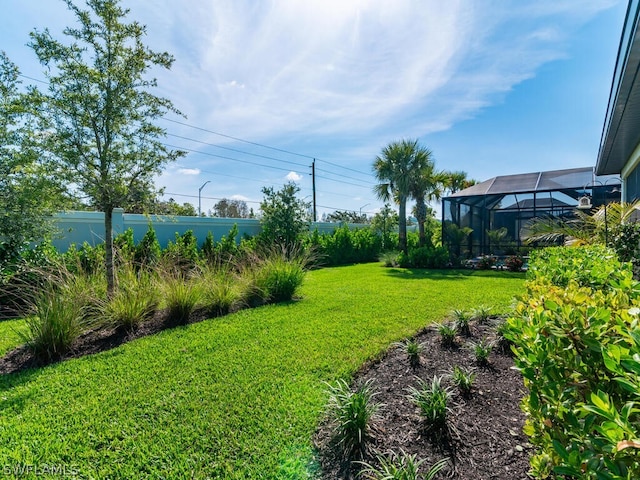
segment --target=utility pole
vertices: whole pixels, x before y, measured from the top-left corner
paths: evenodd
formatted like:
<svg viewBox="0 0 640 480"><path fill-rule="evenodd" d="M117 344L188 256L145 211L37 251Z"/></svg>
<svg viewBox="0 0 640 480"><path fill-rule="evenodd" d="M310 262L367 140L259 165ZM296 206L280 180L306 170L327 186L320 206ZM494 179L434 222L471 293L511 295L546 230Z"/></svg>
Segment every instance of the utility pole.
<svg viewBox="0 0 640 480"><path fill-rule="evenodd" d="M201 216L201 192L205 185L206 185L211 182L210 181L206 181L198 190L198 216Z"/></svg>
<svg viewBox="0 0 640 480"><path fill-rule="evenodd" d="M312 167L312 179L313 201L313 221L316 222L317 220L316 200L316 196L315 169L315 159L313 159L311 169Z"/></svg>

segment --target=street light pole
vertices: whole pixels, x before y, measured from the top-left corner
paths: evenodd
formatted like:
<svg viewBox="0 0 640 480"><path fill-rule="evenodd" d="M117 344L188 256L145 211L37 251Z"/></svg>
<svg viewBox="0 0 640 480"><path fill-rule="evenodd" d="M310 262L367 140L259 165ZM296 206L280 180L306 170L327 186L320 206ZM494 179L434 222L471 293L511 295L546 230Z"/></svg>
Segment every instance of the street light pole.
<svg viewBox="0 0 640 480"><path fill-rule="evenodd" d="M199 187L198 192L198 216L201 216L201 193L202 189L211 181L207 181Z"/></svg>

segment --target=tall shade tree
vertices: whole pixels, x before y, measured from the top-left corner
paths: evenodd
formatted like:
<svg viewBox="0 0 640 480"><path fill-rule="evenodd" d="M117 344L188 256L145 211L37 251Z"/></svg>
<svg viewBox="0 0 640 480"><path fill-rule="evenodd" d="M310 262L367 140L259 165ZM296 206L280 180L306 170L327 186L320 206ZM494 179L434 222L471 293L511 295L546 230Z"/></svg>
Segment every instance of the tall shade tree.
<svg viewBox="0 0 640 480"><path fill-rule="evenodd" d="M405 139L392 142L383 148L380 155L374 160L373 168L376 178L381 182L374 187L374 192L378 198L386 202L392 199L399 205L399 248L406 253L407 249L407 228L406 203L412 192L416 179L425 168L431 155L428 149L419 145L418 140Z"/></svg>
<svg viewBox="0 0 640 480"><path fill-rule="evenodd" d="M155 120L169 112L179 113L170 101L150 93L151 88L157 86L156 80L147 78L149 70L156 67L170 68L174 59L170 54L153 52L142 43L147 29L137 22L124 23L129 10L121 8L118 0L86 0L87 10L83 10L70 0L64 0L77 19L77 27L63 30L71 43L65 44L53 38L49 31L32 32L30 45L46 70L49 84L48 93L33 92L41 101L40 115L43 126L50 134L46 145L57 158L70 184L104 212L107 290L109 295L113 294L114 284L112 216L115 207L127 208L131 193L153 189L153 176L159 173L164 164L179 157L183 152L168 150L160 141L166 131L154 124Z"/></svg>
<svg viewBox="0 0 640 480"><path fill-rule="evenodd" d="M40 154L36 147L32 118L26 96L20 92L19 70L4 53L0 51L0 264L14 260L26 242L39 240L47 236L53 229L50 215L58 208L64 206L61 191L55 180L54 171L46 162L46 158Z"/></svg>

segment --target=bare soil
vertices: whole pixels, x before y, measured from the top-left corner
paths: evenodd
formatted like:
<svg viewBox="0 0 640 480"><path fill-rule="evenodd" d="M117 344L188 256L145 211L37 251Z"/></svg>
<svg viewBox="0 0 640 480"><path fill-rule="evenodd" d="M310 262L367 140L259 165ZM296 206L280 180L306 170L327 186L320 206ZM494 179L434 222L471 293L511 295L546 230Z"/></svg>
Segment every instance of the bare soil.
<svg viewBox="0 0 640 480"><path fill-rule="evenodd" d="M426 329L415 338L424 344L420 365L413 369L402 347L394 346L380 359L364 367L356 377L354 386L373 378L377 393L375 400L383 404L373 427L373 441L364 459L368 463L376 465L375 455L403 451L425 460L421 472L428 470L431 465L444 458L449 458L448 465L435 478L439 479L448 478L470 480L502 479L507 480L528 479L530 445L522 431L524 415L519 406L525 392L521 374L513 369L514 363L509 353L493 349L487 366L479 367L468 344L482 340L495 341L495 330L491 325L474 323L469 337L457 336L455 348L446 348L441 344L440 336L434 328ZM407 387L416 386L418 379L429 381L435 376L445 375L445 384L453 389L450 412L445 431L428 430L417 408L407 397ZM317 431L314 440L319 450L324 479L357 478L359 464L344 462L333 440L333 426L328 418ZM466 368L473 368L477 376L470 394L464 396L452 383L449 375L455 365Z"/></svg>

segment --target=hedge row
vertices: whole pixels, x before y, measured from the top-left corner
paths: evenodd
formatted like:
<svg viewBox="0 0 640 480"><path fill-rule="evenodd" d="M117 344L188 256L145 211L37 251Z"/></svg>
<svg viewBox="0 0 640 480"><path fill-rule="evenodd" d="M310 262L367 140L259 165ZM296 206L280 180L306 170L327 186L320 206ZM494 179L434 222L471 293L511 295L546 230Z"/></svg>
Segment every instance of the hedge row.
<svg viewBox="0 0 640 480"><path fill-rule="evenodd" d="M550 248L532 253L527 291L517 306L515 315L509 319L507 336L514 344L515 361L529 392L522 405L527 417L525 430L536 450L531 460L532 474L538 478L557 477L561 478L640 479L640 283L633 280L631 264L620 262L612 251L601 245L579 248Z"/></svg>

